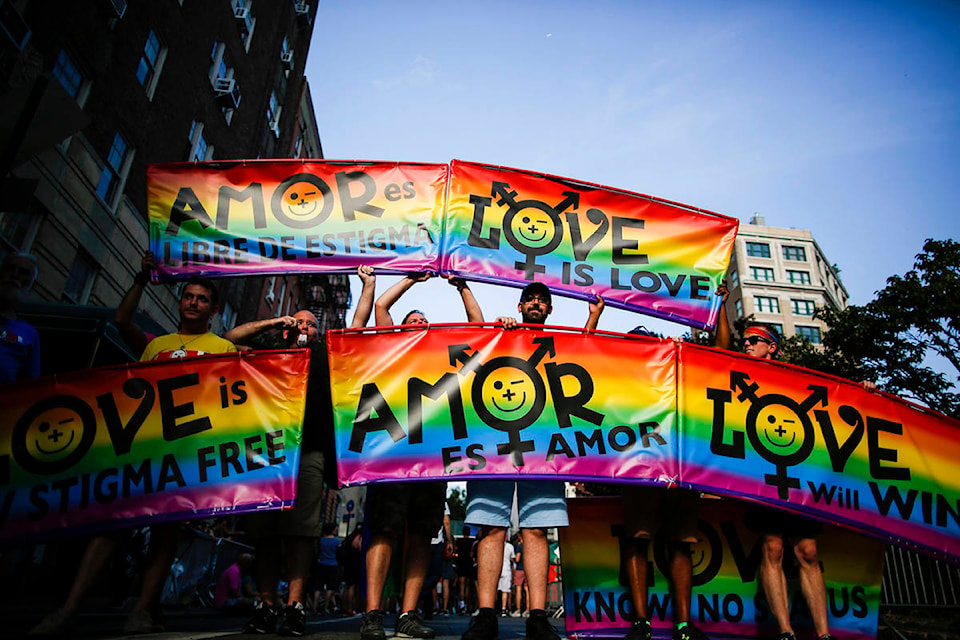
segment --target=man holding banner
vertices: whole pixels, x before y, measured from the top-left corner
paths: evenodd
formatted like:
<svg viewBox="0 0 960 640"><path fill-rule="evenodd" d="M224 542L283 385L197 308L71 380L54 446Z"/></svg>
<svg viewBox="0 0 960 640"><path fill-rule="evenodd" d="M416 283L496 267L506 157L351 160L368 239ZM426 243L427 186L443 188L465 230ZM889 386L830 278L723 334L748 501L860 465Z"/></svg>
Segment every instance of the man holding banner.
<svg viewBox="0 0 960 640"><path fill-rule="evenodd" d="M467 510L465 522L483 526L484 534L478 545L478 611L461 640L494 640L498 637L499 625L495 610L497 589L503 563L504 543L510 523L513 500L516 493L520 527L523 533L525 546L524 567L529 596L529 617L526 624L526 637L530 640L559 640L559 636L551 625L545 612L549 562L546 529L568 525L563 481L498 481L482 480L467 482ZM524 324L543 325L553 308L550 289L541 282L531 282L522 291L518 308ZM595 330L604 301L599 298L591 304L586 329ZM514 317L498 317L498 321L504 329L515 329L518 324Z"/></svg>
<svg viewBox="0 0 960 640"><path fill-rule="evenodd" d="M310 310L300 310L293 315L250 322L233 329L225 335L238 344L245 344L256 335L272 329L281 329L283 344L288 348L307 347L311 354L297 484L297 505L291 510L267 512L248 516L246 532L256 540L257 576L261 598L253 615L242 630L248 634L272 634L280 617L278 635L299 637L305 633L306 617L303 601L317 540L321 535L321 516L324 476L335 467L329 373L326 349L319 336L317 318ZM372 267L362 265L357 271L363 286L350 328L364 327L368 322L374 295L376 276ZM286 607L279 600L277 590L282 567L289 586Z"/></svg>
<svg viewBox="0 0 960 640"><path fill-rule="evenodd" d="M386 636L383 626L384 610L380 607L395 543L405 531L407 536L402 611L396 622L395 638L434 638L435 630L425 626L416 608L430 564L430 541L443 524L446 482L422 482L413 484L399 483L370 486L367 495L367 523L373 534L366 556L367 583L366 610L360 629L360 640L384 640ZM389 310L398 299L415 284L431 278L427 273L411 273L393 285L376 300L376 326L393 326ZM468 322L483 322L482 312L466 282L459 278L449 278L449 283L456 287L461 296ZM413 310L404 315L401 325L425 325L429 322L421 311Z"/></svg>

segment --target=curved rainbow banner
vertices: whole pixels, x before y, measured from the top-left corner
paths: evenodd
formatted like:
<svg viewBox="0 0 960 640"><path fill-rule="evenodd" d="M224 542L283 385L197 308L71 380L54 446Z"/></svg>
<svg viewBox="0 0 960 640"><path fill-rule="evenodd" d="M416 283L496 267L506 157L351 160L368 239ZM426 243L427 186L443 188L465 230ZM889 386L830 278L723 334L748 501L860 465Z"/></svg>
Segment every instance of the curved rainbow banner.
<svg viewBox="0 0 960 640"><path fill-rule="evenodd" d="M960 422L885 394L869 393L856 384L808 370L703 347L629 335L527 326L522 330L442 325L426 329L341 330L328 333L340 481L346 485L384 480L457 479L501 476L598 480L684 486L763 502L954 558L960 558L960 478L951 469L960 452Z"/></svg>
<svg viewBox="0 0 960 640"><path fill-rule="evenodd" d="M453 160L449 165L347 161L270 160L258 161L153 164L148 167L149 246L159 261L158 280L182 279L193 275L216 276L315 272L346 273L365 263L390 272L426 271L453 274L469 279L521 287L533 281L542 282L561 295L590 300L602 294L607 304L702 328L714 326L721 303L713 294L728 266L738 225L737 219L631 192L543 174Z"/></svg>
<svg viewBox="0 0 960 640"><path fill-rule="evenodd" d="M142 525L160 520L184 520L224 512L241 512L289 507L294 504L309 357L307 350L202 356L190 359L155 361L0 385L0 539L21 538L28 535L93 531Z"/></svg>
<svg viewBox="0 0 960 640"><path fill-rule="evenodd" d="M705 499L700 510L699 541L692 545L693 585L690 620L710 637L766 638L778 636L779 629L772 615L758 577L762 548L760 534L744 525L749 506L738 501ZM620 539L622 535L623 507L620 498L578 498L567 501L570 526L559 529L561 550L566 634L569 638L624 638L635 615L625 569L621 567ZM839 527L826 526L818 539L818 554L827 588L827 609L830 632L840 640L873 640L877 633L885 544ZM648 608L655 637L669 636L673 603L668 581L669 563L665 540L655 537L651 545L652 584L648 584ZM801 637L815 637L815 630L804 600L794 565L785 562L791 604L791 624Z"/></svg>

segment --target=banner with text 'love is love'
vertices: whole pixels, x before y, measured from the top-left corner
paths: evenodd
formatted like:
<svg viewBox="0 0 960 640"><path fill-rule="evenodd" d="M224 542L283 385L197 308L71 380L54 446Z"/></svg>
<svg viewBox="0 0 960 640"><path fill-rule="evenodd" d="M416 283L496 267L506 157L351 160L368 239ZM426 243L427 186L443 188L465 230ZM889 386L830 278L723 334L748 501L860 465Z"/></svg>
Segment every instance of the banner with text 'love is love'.
<svg viewBox="0 0 960 640"><path fill-rule="evenodd" d="M495 476L604 480L687 487L764 502L950 557L960 558L960 479L949 471L960 455L960 422L884 394L870 393L857 384L803 369L718 350L630 335L532 327L513 330L475 326L328 332L340 481L345 484L411 479L460 479Z"/></svg>
<svg viewBox="0 0 960 640"><path fill-rule="evenodd" d="M206 277L318 272L348 272L365 263L395 272L439 270L439 242L442 231L447 164L435 164L334 161L267 160L259 161L156 164L147 166L150 248L158 259L160 280L181 279L196 275Z"/></svg>
<svg viewBox="0 0 960 640"><path fill-rule="evenodd" d="M763 543L759 532L750 530L744 523L750 506L735 501L704 499L701 507L697 542L690 547L693 572L690 620L710 637L769 638L778 636L780 630L771 612L758 577ZM566 635L571 638L624 638L635 615L621 551L624 507L620 498L580 498L568 501L569 526L560 529ZM840 640L873 640L877 633L885 544L839 527L826 526L818 539L818 554L827 588L827 612L830 632ZM651 543L647 609L655 635L668 634L672 625L673 597L669 587L670 563L666 537L657 535ZM795 563L784 562L791 607L791 624L800 637L816 637L813 623L803 597Z"/></svg>
<svg viewBox="0 0 960 640"><path fill-rule="evenodd" d="M698 327L714 327L721 299L713 293L726 272L738 226L736 219L634 193L553 176L454 160L451 164L450 181L442 256L443 271L470 278L521 287L535 280L569 296L592 300L600 294L607 304Z"/></svg>
<svg viewBox="0 0 960 640"><path fill-rule="evenodd" d="M286 508L294 504L309 357L305 350L207 356L112 367L0 386L0 539L20 538L29 535L67 531L98 531L165 520L190 519L218 513Z"/></svg>
<svg viewBox="0 0 960 640"><path fill-rule="evenodd" d="M676 478L674 345L671 341L635 340L604 336L562 331L484 329L473 326L385 332L330 331L328 336L340 482L347 485L382 479L450 478L459 479L505 475L555 477L622 475L649 478Z"/></svg>

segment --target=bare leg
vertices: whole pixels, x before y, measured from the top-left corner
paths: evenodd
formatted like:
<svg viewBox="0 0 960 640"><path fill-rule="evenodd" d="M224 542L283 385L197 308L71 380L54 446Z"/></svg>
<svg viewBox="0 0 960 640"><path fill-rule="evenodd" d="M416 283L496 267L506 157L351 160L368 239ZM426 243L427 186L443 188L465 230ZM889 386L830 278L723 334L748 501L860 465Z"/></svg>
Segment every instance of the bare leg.
<svg viewBox="0 0 960 640"><path fill-rule="evenodd" d="M503 559L504 543L506 531L506 527L485 527L487 534L479 541L477 550L478 564L478 607L483 608L494 608L496 604L497 587Z"/></svg>
<svg viewBox="0 0 960 640"><path fill-rule="evenodd" d="M544 529L532 528L523 530L524 550L524 568L527 579L529 594L529 609L545 609L546 605L547 587L549 560L549 546ZM501 540L501 550L503 545Z"/></svg>
<svg viewBox="0 0 960 640"><path fill-rule="evenodd" d="M406 561L406 577L404 583L404 590L402 606L403 612L416 610L421 592L430 563L430 538L422 535L409 534Z"/></svg>
<svg viewBox="0 0 960 640"><path fill-rule="evenodd" d="M670 543L671 561L670 567L671 579L674 590L675 605L674 616L674 624L689 622L692 593L692 563L688 543Z"/></svg>
<svg viewBox="0 0 960 640"><path fill-rule="evenodd" d="M106 565L112 557L118 545L118 539L116 535L99 535L90 540L85 550L66 601L63 607L65 611L72 612L76 611L93 586Z"/></svg>
<svg viewBox="0 0 960 640"><path fill-rule="evenodd" d="M782 565L783 553L783 539L780 535L765 534L763 538L763 553L761 563L761 580L766 597L772 613L780 629L780 633L793 632L790 622L789 602L785 576Z"/></svg>
<svg viewBox="0 0 960 640"><path fill-rule="evenodd" d="M315 539L307 536L285 536L284 541L284 553L286 557L286 567L289 584L288 604L291 605L296 602L303 604L304 588L314 550Z"/></svg>
<svg viewBox="0 0 960 640"><path fill-rule="evenodd" d="M794 552L798 560L801 588L811 613L817 635L821 636L829 633L827 614L827 598L825 582L819 563L816 538L802 538L794 546Z"/></svg>
<svg viewBox="0 0 960 640"><path fill-rule="evenodd" d="M147 561L147 566L144 573L140 597L133 607L131 611L150 611L154 606L159 604L161 593L170 572L170 567L176 554L179 540L179 523L165 523L152 527L149 555Z"/></svg>
<svg viewBox="0 0 960 640"><path fill-rule="evenodd" d="M279 571L281 560L281 540L279 536L270 536L257 539L256 550L257 582L260 590L260 598L267 605L274 608L277 604L277 588L279 581Z"/></svg>
<svg viewBox="0 0 960 640"><path fill-rule="evenodd" d="M367 588L367 595L366 612L381 608L381 599L389 568L392 555L392 538L386 534L374 534L366 554Z"/></svg>
<svg viewBox="0 0 960 640"><path fill-rule="evenodd" d="M647 579L647 569L648 565L646 554L650 539L644 538L634 538L627 543L624 548L626 569L630 589L637 617L648 618L647 604L648 600Z"/></svg>

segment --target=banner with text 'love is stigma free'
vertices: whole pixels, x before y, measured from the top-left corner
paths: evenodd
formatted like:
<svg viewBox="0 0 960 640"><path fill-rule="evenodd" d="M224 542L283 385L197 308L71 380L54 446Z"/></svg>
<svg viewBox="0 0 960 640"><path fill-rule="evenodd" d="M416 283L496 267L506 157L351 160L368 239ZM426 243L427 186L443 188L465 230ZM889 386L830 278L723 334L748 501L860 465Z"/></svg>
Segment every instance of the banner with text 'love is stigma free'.
<svg viewBox="0 0 960 640"><path fill-rule="evenodd" d="M165 520L190 519L227 511L240 512L288 507L294 504L309 357L305 350L207 356L104 368L0 386L0 539L14 539L36 534L105 530Z"/></svg>
<svg viewBox="0 0 960 640"><path fill-rule="evenodd" d="M710 637L773 638L780 632L758 579L762 544L760 533L746 526L749 507L734 500L704 499L701 506L697 541L691 546L692 578L691 621ZM580 498L568 501L570 526L559 529L561 549L566 636L570 638L624 638L635 615L620 546L624 536L623 521L624 508L619 498ZM877 634L885 543L838 527L825 526L818 540L818 554L826 584L829 631L839 640L872 640ZM647 607L655 637L669 637L674 608L668 578L670 567L666 536L656 535L649 548L650 576ZM816 638L812 620L805 604L795 563L784 562L791 607L791 623L799 638Z"/></svg>
<svg viewBox="0 0 960 640"><path fill-rule="evenodd" d="M954 470L960 455L960 422L884 394L867 393L859 384L796 367L685 344L680 347L679 388L681 479L691 485L748 497L856 527L882 537L912 543L929 550L960 558L960 475Z"/></svg>
<svg viewBox="0 0 960 640"><path fill-rule="evenodd" d="M584 334L580 332L443 326L429 329L378 332L330 331L328 337L340 482L346 485L383 479L444 478L460 479L507 474L546 477L637 477L649 482L676 478L674 342Z"/></svg>
<svg viewBox="0 0 960 640"><path fill-rule="evenodd" d="M447 172L446 164L273 160L259 161L150 164L147 170L150 247L159 262L159 279L182 279L195 275L208 277L301 272L347 273L363 263L396 272L439 269L439 250Z"/></svg>
<svg viewBox="0 0 960 640"><path fill-rule="evenodd" d="M472 278L519 287L536 280L570 296L589 300L600 294L608 304L697 327L714 327L721 299L713 293L726 272L738 226L738 220L643 195L563 178L454 160L451 167L442 260L443 271Z"/></svg>

